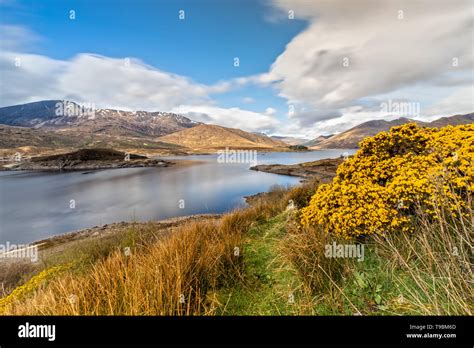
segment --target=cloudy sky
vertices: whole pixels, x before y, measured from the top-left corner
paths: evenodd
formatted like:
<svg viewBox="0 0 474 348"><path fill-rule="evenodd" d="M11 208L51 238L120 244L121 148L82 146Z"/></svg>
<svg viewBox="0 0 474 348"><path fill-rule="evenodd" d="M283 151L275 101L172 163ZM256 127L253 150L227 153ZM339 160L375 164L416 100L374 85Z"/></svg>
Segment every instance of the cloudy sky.
<svg viewBox="0 0 474 348"><path fill-rule="evenodd" d="M273 134L310 137L339 132L370 119L391 119L403 116L426 120L448 115L472 112L474 108L474 55L473 50L474 4L473 0L349 0L183 0L179 1L115 0L79 1L44 0L40 1L0 0L0 86L1 90L0 107L45 99L66 99L116 109L178 112L195 120Z"/></svg>

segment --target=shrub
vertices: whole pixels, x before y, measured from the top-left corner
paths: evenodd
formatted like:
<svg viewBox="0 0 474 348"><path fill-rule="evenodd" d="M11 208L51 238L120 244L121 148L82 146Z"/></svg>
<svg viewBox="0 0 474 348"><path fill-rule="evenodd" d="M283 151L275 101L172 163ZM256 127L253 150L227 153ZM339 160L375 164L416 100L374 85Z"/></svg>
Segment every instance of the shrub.
<svg viewBox="0 0 474 348"><path fill-rule="evenodd" d="M398 231L409 232L413 231L413 219L416 206L420 205L433 219L437 218L434 209L437 205L447 205L450 212L454 214L463 214L466 192L474 190L474 125L450 126L439 129L420 127L413 123L397 127L393 127L389 132L382 132L361 142L359 152L341 164L332 183L320 186L307 207L302 209L301 218L303 225L323 225L328 231L344 238L375 234L383 235Z"/></svg>
<svg viewBox="0 0 474 348"><path fill-rule="evenodd" d="M72 266L72 264L65 264L48 268L33 277L23 285L16 288L8 295L4 298L0 298L0 314L9 306L23 300L27 295L34 292L40 288L43 284L56 275L66 270Z"/></svg>

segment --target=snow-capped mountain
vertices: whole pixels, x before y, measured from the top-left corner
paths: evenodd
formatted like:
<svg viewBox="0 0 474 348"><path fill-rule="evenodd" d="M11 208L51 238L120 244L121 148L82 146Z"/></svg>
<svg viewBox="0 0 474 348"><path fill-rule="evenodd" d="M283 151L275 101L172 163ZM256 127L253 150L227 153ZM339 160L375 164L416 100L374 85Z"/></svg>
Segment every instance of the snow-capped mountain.
<svg viewBox="0 0 474 348"><path fill-rule="evenodd" d="M178 114L164 112L128 111L109 109L100 109L85 105L80 105L71 101L53 100L48 100L0 108L0 124L63 132L73 131L79 133L84 132L90 134L105 134L115 136L152 137L165 135L188 128L194 127L200 123Z"/></svg>

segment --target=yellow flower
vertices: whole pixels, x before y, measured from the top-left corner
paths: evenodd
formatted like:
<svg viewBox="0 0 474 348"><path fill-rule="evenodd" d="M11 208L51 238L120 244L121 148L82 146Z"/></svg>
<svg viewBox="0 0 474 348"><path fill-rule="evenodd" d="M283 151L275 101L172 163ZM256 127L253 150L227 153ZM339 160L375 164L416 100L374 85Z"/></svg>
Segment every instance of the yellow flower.
<svg viewBox="0 0 474 348"><path fill-rule="evenodd" d="M60 265L51 267L44 270L38 274L34 276L28 281L24 284L14 289L10 294L3 298L0 298L0 313L2 313L6 307L13 302L18 301L22 299L29 294L35 291L46 281L58 273L68 269L73 265L71 264Z"/></svg>
<svg viewBox="0 0 474 348"><path fill-rule="evenodd" d="M382 234L398 231L408 232L412 231L411 220L416 205L425 206L425 211L435 217L433 206L440 203L438 197L444 197L457 204L447 206L452 212L457 212L466 192L474 190L474 125L450 126L439 129L420 127L413 123L397 127L393 127L389 132L382 132L361 142L359 151L351 158L340 165L332 183L320 186L308 206L302 209L301 219L303 224L322 224L331 232L346 238L351 238L359 235Z"/></svg>

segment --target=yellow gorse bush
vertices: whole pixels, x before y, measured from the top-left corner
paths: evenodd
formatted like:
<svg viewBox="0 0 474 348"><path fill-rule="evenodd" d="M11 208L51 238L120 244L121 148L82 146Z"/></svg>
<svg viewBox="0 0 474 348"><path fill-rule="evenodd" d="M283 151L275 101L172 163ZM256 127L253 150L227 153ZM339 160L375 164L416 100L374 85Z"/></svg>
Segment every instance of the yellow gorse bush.
<svg viewBox="0 0 474 348"><path fill-rule="evenodd" d="M392 233L398 231L409 232L413 230L412 220L417 206L421 206L435 218L434 205L443 204L454 213L461 213L465 202L464 196L468 190L474 191L474 124L457 126L448 126L440 129L421 127L412 122L365 139L360 144L360 151L340 165L332 183L320 186L307 207L302 209L301 216L303 225L319 224L324 226L332 233L345 238L350 238L363 235Z"/></svg>
<svg viewBox="0 0 474 348"><path fill-rule="evenodd" d="M6 307L14 302L23 300L28 295L35 292L39 287L47 281L52 278L56 275L72 267L72 264L62 264L64 265L59 265L48 268L42 271L38 274L34 276L24 284L20 286L13 290L10 294L3 298L0 298L0 314L2 314Z"/></svg>

